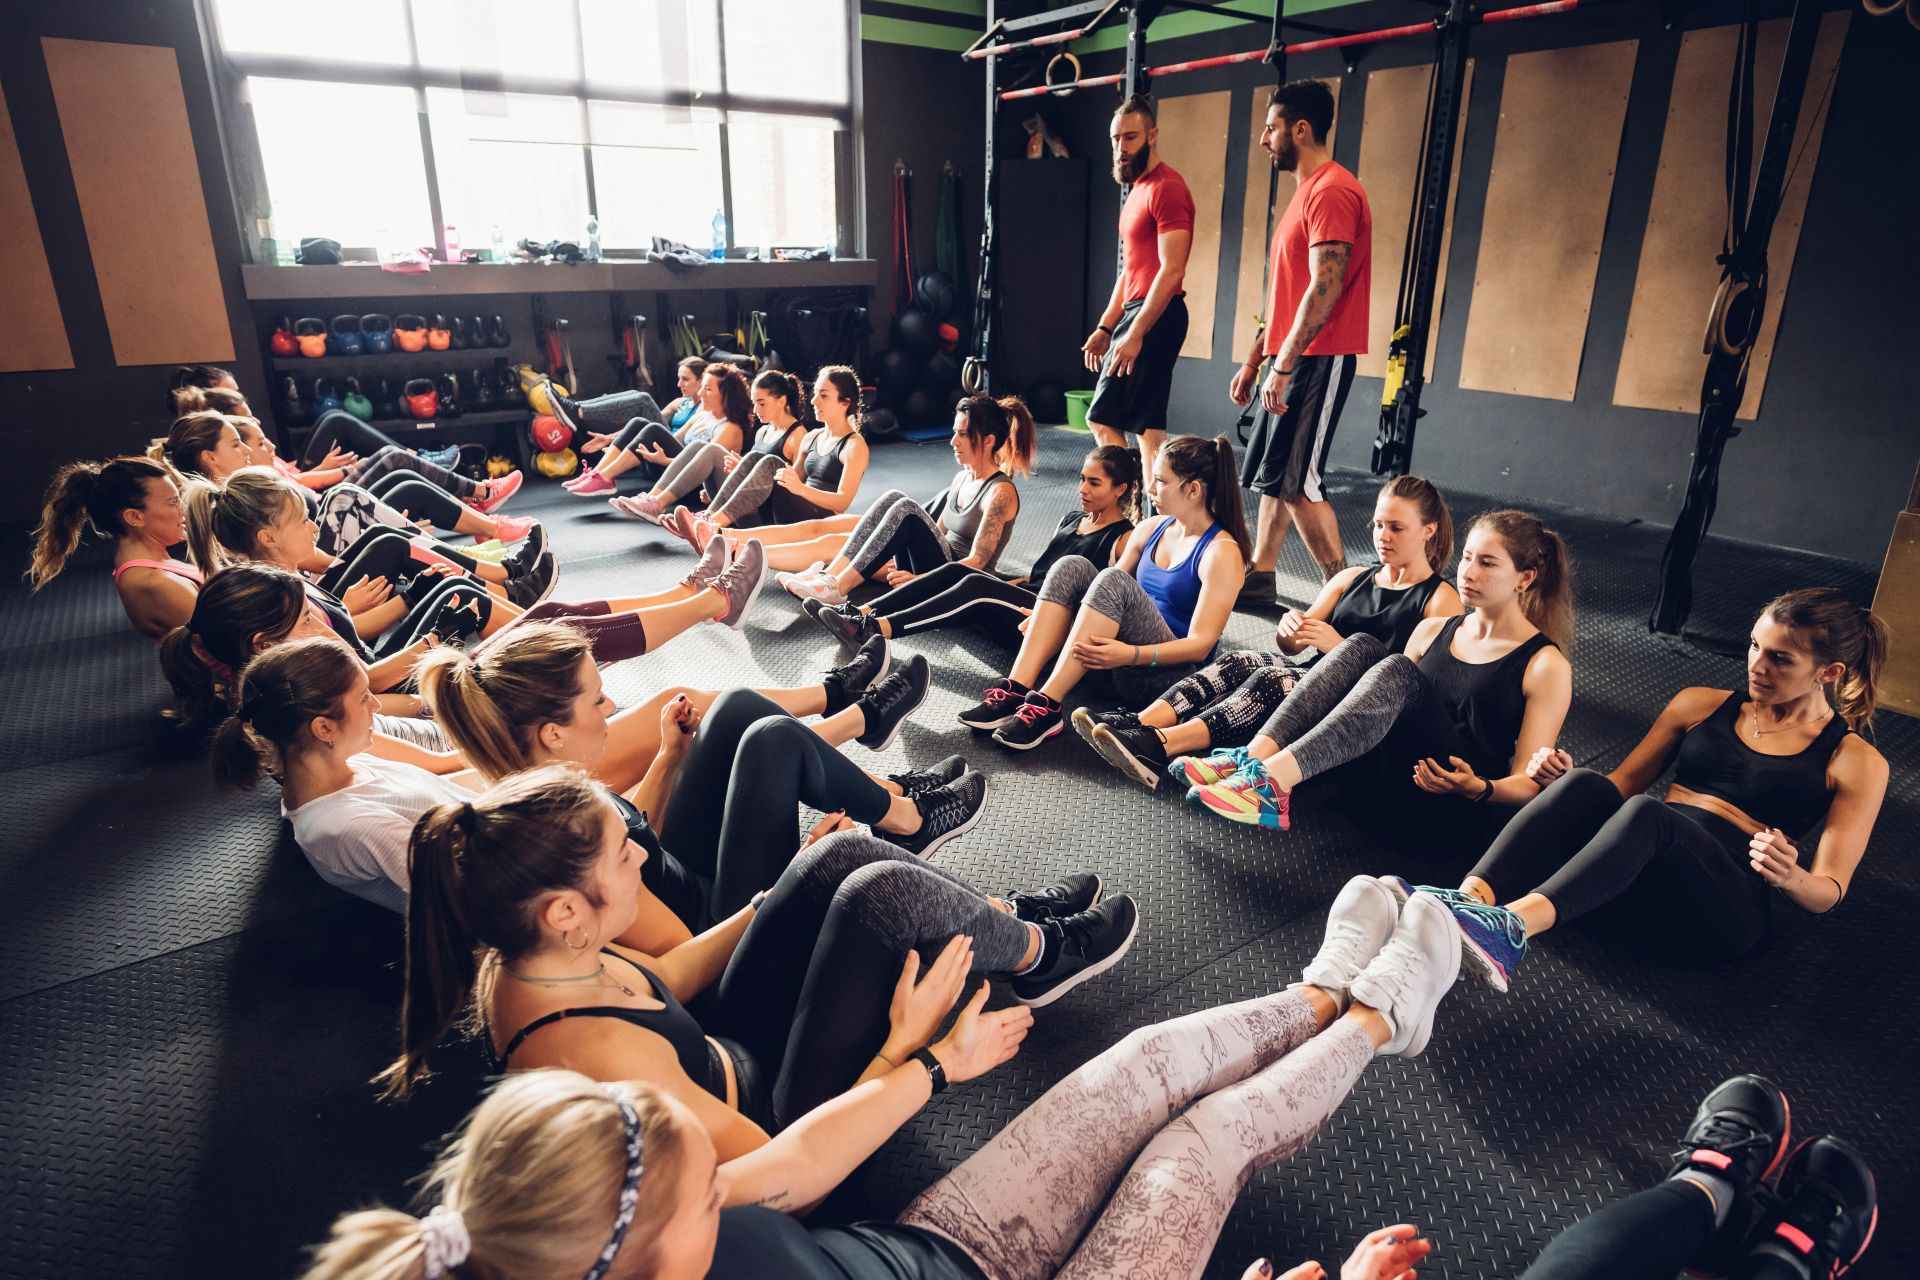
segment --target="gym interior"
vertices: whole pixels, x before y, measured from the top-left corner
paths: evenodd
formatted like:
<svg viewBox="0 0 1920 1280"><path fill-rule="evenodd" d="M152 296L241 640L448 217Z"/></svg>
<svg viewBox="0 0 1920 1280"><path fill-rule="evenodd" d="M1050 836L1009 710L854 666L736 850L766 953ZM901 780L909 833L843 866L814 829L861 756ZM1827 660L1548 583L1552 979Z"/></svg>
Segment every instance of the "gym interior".
<svg viewBox="0 0 1920 1280"><path fill-rule="evenodd" d="M115 582L115 539L96 514L63 573L26 581L63 467L144 453L176 427L182 374L224 370L282 459L299 459L320 417L343 411L467 478L545 531L547 591L569 602L670 591L692 561L672 532L569 491L596 463L564 408L639 389L667 405L684 358L798 375L851 366L870 460L849 516L894 489L925 501L949 483L969 398L1021 396L1040 426L998 572L1023 574L1073 512L1109 376L1127 194L1113 157L1119 105L1148 95L1155 157L1190 190L1182 345L1167 354L1165 440L1223 438L1238 472L1290 315L1269 315L1274 235L1296 189L1266 143L1276 85L1316 81L1334 105L1322 151L1366 190L1372 270L1350 382L1306 464L1338 522L1334 564L1379 561L1370 514L1383 481L1412 472L1443 491L1461 538L1484 512L1520 507L1559 535L1572 559L1571 701L1548 746L1596 772L1619 769L1681 689L1748 689L1750 631L1783 592L1825 587L1886 629L1874 712L1853 734L1885 773L1856 870L1822 911L1773 902L1765 943L1729 959L1620 909L1565 924L1500 993L1461 974L1419 1056L1380 1056L1306 1144L1228 1187L1224 1222L1179 1263L1080 1265L1071 1275L1331 1275L1380 1227L1417 1227L1422 1277L1523 1277L1563 1231L1669 1178L1703 1095L1749 1072L1790 1095L1794 1141L1835 1134L1873 1175L1878 1221L1839 1268L1700 1274L1914 1276L1919 971L1904 944L1920 894L1920 432L1899 371L1912 368L1920 196L1907 129L1920 62L1920 0L1556 0L1515 11L1502 0L1219 0L367 0L305 12L244 0L17 0L0 65L0 207L9 304L0 310L0 424L14 461L0 472L0 814L0 912L0 1275L302 1276L340 1215L377 1203L426 1217L418 1179L499 1077L485 1045L450 1033L426 1082L396 1103L372 1082L398 1052L409 918L324 881L296 842L276 785L223 789ZM956 719L1014 660L1005 639L958 627L899 638L891 661L926 658L925 697L881 750L846 749L876 776L961 755L991 795L933 864L993 895L1090 868L1139 907L1125 959L1036 1016L1012 1058L925 1101L819 1200L808 1227L891 1221L1073 1072L1143 1027L1287 988L1323 941L1331 903L1357 875L1452 885L1471 864L1381 833L1349 799L1305 783L1286 829L1231 821L1117 775L1072 727L1021 755ZM769 577L746 617L600 669L620 707L671 689L804 687L850 655ZM1272 650L1277 625L1323 596L1327 559L1282 524L1268 607L1234 607L1216 651ZM553 1275L490 1263L463 1226L456 1251L338 1275ZM610 1275L664 1275L631 1238ZM918 1276L894 1270L762 1270L767 1275ZM453 549L487 541L433 521ZM1020 1007L998 975L987 1008ZM1251 405L1228 395L1251 366ZM824 816L802 806L795 842Z"/></svg>

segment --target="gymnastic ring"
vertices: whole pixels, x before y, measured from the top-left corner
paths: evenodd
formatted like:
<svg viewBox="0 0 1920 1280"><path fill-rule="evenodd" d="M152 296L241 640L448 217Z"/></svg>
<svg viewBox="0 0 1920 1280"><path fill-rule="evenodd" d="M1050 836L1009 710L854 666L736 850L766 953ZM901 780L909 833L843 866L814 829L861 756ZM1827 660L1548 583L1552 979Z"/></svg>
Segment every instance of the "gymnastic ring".
<svg viewBox="0 0 1920 1280"><path fill-rule="evenodd" d="M1766 293L1765 280L1748 280L1730 276L1722 280L1713 303L1703 346L1703 354L1742 358L1757 341L1764 311Z"/></svg>
<svg viewBox="0 0 1920 1280"><path fill-rule="evenodd" d="M1077 55L1070 51L1061 51L1053 56L1047 64L1043 76L1043 81L1054 96L1065 96L1076 88L1082 75L1082 67ZM1064 61L1070 65L1073 73L1071 80L1056 83L1053 78L1055 67Z"/></svg>
<svg viewBox="0 0 1920 1280"><path fill-rule="evenodd" d="M985 385L986 362L978 357L969 357L963 362L960 380L962 388L970 395L980 395Z"/></svg>

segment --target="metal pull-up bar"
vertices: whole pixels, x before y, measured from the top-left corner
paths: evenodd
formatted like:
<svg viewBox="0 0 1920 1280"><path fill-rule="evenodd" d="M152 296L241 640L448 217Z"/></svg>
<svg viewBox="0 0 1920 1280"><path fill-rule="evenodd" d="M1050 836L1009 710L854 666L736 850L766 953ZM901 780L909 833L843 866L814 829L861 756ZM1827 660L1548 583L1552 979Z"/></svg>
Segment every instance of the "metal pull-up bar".
<svg viewBox="0 0 1920 1280"><path fill-rule="evenodd" d="M1435 32L1435 22L1424 22L1280 45L1279 51L1286 56L1346 47L1376 44ZM1266 48L1146 68L1145 75L1154 78L1232 65L1267 61L1273 52ZM1084 78L1055 85L1042 85L999 93L999 101L1067 94L1085 89L1121 84L1124 73ZM1544 2L1479 13L1478 20L1485 23L1506 22L1575 11L1582 0L1548 0Z"/></svg>
<svg viewBox="0 0 1920 1280"><path fill-rule="evenodd" d="M1005 28L1005 22L997 23L977 41L961 54L964 60L979 60L1020 51L1026 49L1070 42L1092 34L1120 4L1123 0L1110 0L1089 22L1077 28L997 45L991 45L984 43Z"/></svg>

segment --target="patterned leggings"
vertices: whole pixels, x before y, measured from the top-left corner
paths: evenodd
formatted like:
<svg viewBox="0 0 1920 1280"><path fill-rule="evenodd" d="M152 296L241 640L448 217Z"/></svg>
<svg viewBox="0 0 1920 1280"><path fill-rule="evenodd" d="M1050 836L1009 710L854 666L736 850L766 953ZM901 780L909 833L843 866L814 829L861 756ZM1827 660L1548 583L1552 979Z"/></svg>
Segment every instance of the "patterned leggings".
<svg viewBox="0 0 1920 1280"><path fill-rule="evenodd" d="M1277 650L1239 650L1230 652L1168 688L1160 697L1182 722L1196 718L1208 727L1210 745L1215 747L1244 746L1277 709L1299 677Z"/></svg>
<svg viewBox="0 0 1920 1280"><path fill-rule="evenodd" d="M347 480L372 490L374 482L391 473L408 472L458 498L473 498L479 491L478 483L429 461L410 451L393 446L384 446L370 456L364 457L349 469Z"/></svg>
<svg viewBox="0 0 1920 1280"><path fill-rule="evenodd" d="M744 457L714 495L710 515L726 514L735 526L742 526L755 520L774 492L778 473L789 465L782 456L750 453Z"/></svg>
<svg viewBox="0 0 1920 1280"><path fill-rule="evenodd" d="M852 568L865 580L889 560L915 573L924 573L952 560L942 529L924 507L901 490L888 490L877 499L846 539L843 552Z"/></svg>
<svg viewBox="0 0 1920 1280"><path fill-rule="evenodd" d="M899 1221L954 1241L993 1280L1071 1280L1115 1276L1160 1280L1201 1276L1230 1207L1254 1171L1300 1151L1343 1101L1375 1052L1364 1030L1344 1019L1318 1034L1312 1007L1297 988L1138 1029L1048 1091L975 1154L914 1200Z"/></svg>

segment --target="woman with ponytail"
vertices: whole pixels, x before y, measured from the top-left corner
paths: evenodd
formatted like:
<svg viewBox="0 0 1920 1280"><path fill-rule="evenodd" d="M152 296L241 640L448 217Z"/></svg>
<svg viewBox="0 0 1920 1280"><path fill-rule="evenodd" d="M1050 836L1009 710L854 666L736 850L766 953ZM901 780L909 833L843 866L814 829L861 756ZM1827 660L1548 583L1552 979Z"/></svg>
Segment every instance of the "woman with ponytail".
<svg viewBox="0 0 1920 1280"><path fill-rule="evenodd" d="M186 520L180 492L167 467L143 457L119 457L103 463L71 463L58 471L44 501L41 521L34 531L31 563L26 575L35 593L59 576L87 533L115 539L113 582L130 622L138 632L156 640L188 619L203 575L197 566L172 558L172 548L186 542Z"/></svg>
<svg viewBox="0 0 1920 1280"><path fill-rule="evenodd" d="M596 467L562 486L577 496L602 496L614 493L614 478L637 467L650 486L657 485L675 460L685 452L711 442L737 456L745 447L753 415L751 399L745 375L735 366L718 362L705 365L698 379L699 410L677 428L670 427L657 415L635 417L626 430L613 437L589 436L582 449L600 442L608 454ZM578 429L591 419L580 414L585 405L560 399L553 400L558 417Z"/></svg>
<svg viewBox="0 0 1920 1280"><path fill-rule="evenodd" d="M751 386L750 400L754 417L762 424L743 455L712 441L691 447L676 456L649 491L635 497L611 496L608 503L621 514L658 522L662 514L684 499L706 502L716 501L719 490L745 471L743 464L769 457L782 465L790 461L805 430L804 418L805 404L793 375L770 369L757 376Z"/></svg>
<svg viewBox="0 0 1920 1280"><path fill-rule="evenodd" d="M1164 445L1156 455L1148 493L1160 515L1135 527L1111 568L1078 555L1063 557L1048 570L1009 676L987 687L980 702L959 714L962 725L991 733L998 744L1016 750L1033 749L1063 728L1062 700L1090 673L1102 673L1108 692L1127 707L1140 706L1171 678L1186 674L1210 659L1230 617L1243 578L1248 542L1231 446L1225 438L1180 437Z"/></svg>
<svg viewBox="0 0 1920 1280"><path fill-rule="evenodd" d="M1541 790L1526 768L1533 754L1556 739L1571 704L1572 670L1565 653L1573 637L1571 562L1561 537L1528 513L1503 509L1479 516L1466 537L1456 585L1466 614L1423 619L1398 654L1365 633L1347 637L1302 677L1246 748L1204 758L1180 757L1169 766L1176 780L1188 783L1187 800L1230 821L1285 830L1290 826L1290 793L1303 782L1346 766L1357 817L1388 823L1390 838L1454 857L1484 846L1510 816Z"/></svg>
<svg viewBox="0 0 1920 1280"><path fill-rule="evenodd" d="M1376 562L1343 570L1326 583L1307 611L1289 610L1278 626L1274 650L1235 650L1168 688L1141 713L1075 710L1069 723L1110 765L1150 790L1157 789L1172 757L1221 753L1244 744L1278 707L1301 673L1352 634L1368 634L1392 652L1401 651L1422 619L1452 617L1464 611L1458 594L1445 578L1454 547L1453 517L1438 489L1420 476L1404 475L1388 481L1380 490L1371 524Z"/></svg>
<svg viewBox="0 0 1920 1280"><path fill-rule="evenodd" d="M1033 416L1020 398L973 395L962 400L955 411L951 448L959 468L949 486L925 506L896 489L882 494L862 517L836 516L763 531L771 566L782 571L774 577L792 595L834 606L845 603L847 592L869 578L897 587L928 571L953 561L990 573L1009 540L1021 504L1013 477L1029 475L1036 437Z"/></svg>
<svg viewBox="0 0 1920 1280"><path fill-rule="evenodd" d="M662 409L648 391L625 390L577 401L559 392L550 381L546 384L554 415L567 427L585 436L578 448L581 455L605 454L594 469L562 484L570 491L595 482L596 475L610 481L638 463L628 448L646 425L657 422L671 432L681 430L703 411L701 381L709 362L698 356L682 358L676 366L676 385L680 395Z"/></svg>
<svg viewBox="0 0 1920 1280"><path fill-rule="evenodd" d="M1527 773L1545 791L1510 822L1456 891L1439 890L1462 930L1468 962L1495 988L1504 992L1532 937L1618 900L1643 936L1686 939L1686 951L1722 959L1749 953L1768 937L1773 901L1821 915L1840 905L1863 856L1888 788L1889 762L1867 739L1889 635L1881 619L1831 588L1790 591L1767 604L1751 629L1744 689L1691 687L1677 693L1629 756L1607 775L1575 766L1570 754L1544 745L1529 758ZM1671 765L1674 773L1663 801L1646 794ZM1821 836L1811 850L1800 847L1816 826Z"/></svg>

